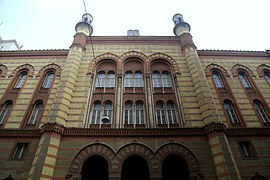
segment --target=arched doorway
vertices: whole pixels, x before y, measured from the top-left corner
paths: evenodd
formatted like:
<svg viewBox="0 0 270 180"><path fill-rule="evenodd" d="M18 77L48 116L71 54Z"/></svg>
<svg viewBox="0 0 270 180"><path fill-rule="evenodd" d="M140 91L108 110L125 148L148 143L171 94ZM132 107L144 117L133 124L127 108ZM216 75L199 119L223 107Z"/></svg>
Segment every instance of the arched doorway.
<svg viewBox="0 0 270 180"><path fill-rule="evenodd" d="M140 156L136 155L132 155L125 160L122 166L121 179L122 180L150 180L149 174L149 170L148 165L145 159Z"/></svg>
<svg viewBox="0 0 270 180"><path fill-rule="evenodd" d="M92 156L87 159L86 160L83 164L82 169L82 180L109 180L108 165L108 164L105 158L101 157L102 156L94 155L96 156Z"/></svg>
<svg viewBox="0 0 270 180"><path fill-rule="evenodd" d="M190 171L189 170L187 162L184 159L177 155L169 155L163 160L162 167L162 180L188 180L189 178Z"/></svg>

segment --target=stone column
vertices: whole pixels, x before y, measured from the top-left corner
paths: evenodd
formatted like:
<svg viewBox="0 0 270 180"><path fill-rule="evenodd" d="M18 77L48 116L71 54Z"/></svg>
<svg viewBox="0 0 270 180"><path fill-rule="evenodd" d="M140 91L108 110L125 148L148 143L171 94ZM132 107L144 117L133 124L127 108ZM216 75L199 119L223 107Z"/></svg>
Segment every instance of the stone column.
<svg viewBox="0 0 270 180"><path fill-rule="evenodd" d="M154 128L154 116L155 114L153 108L152 92L151 89L151 82L150 77L151 79L151 74L146 74L146 79L147 93L147 97L148 105L147 109L149 114L148 115L150 124L150 128Z"/></svg>
<svg viewBox="0 0 270 180"><path fill-rule="evenodd" d="M122 112L121 106L122 108L122 74L118 74L118 81L117 88L116 103L116 119L115 128L120 128L122 123L121 120L122 120L121 116Z"/></svg>

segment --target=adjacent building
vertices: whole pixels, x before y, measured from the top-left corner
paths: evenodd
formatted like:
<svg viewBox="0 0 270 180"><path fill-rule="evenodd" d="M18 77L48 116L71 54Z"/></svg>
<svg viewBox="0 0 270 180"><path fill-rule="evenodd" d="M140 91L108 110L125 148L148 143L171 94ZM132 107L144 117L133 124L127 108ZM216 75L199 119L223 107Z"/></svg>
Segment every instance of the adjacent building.
<svg viewBox="0 0 270 180"><path fill-rule="evenodd" d="M140 36L137 30L129 30L129 36L91 36L93 31L91 24L93 18L87 12L76 26L76 33L70 49L62 50L0 51L0 179L48 179L61 180L65 179L118 180L160 180L199 179L212 180L219 179L268 180L270 175L270 51L237 51L197 50L190 32L190 25L184 21L181 14L176 14L173 18L175 36Z"/></svg>

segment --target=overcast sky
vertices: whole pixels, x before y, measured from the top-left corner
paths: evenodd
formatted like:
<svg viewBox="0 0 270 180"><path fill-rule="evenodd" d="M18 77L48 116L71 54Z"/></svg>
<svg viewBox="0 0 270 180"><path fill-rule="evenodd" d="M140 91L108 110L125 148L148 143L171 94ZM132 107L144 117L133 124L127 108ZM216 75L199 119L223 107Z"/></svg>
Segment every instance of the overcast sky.
<svg viewBox="0 0 270 180"><path fill-rule="evenodd" d="M125 36L128 29L138 29L141 36L174 36L173 29L174 25L172 19L173 15L177 13L183 14L184 20L190 24L194 41L198 49L244 50L261 50L270 49L270 0L166 0L85 0L87 11L93 16L94 20L92 24L94 31L93 36L115 36L120 35ZM34 49L68 49L72 42L76 23L80 21L84 11L83 0L0 0L0 35L4 39L16 39L19 45L23 45L23 50Z"/></svg>

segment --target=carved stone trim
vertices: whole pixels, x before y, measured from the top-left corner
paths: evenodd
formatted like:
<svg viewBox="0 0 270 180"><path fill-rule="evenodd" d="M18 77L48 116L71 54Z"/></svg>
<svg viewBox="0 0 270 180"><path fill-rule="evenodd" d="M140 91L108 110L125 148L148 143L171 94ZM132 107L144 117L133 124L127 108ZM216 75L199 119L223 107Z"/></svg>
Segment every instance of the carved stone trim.
<svg viewBox="0 0 270 180"><path fill-rule="evenodd" d="M53 57L59 56L66 57L68 54L69 50L24 50L22 51L1 51L0 53L0 57L25 57L23 58L30 56L28 57L35 56L46 56L50 57L55 56Z"/></svg>
<svg viewBox="0 0 270 180"><path fill-rule="evenodd" d="M0 63L0 67L1 75L0 73L1 77L5 77L7 73L8 69L5 65L1 64Z"/></svg>
<svg viewBox="0 0 270 180"><path fill-rule="evenodd" d="M65 129L64 126L57 123L48 123L44 124L41 128L41 134L46 133L54 133L62 135L63 134Z"/></svg>
<svg viewBox="0 0 270 180"><path fill-rule="evenodd" d="M160 160L159 161L158 168L159 166L159 172L162 172L162 163L164 159L168 156L172 154L177 155L184 159L187 163L190 171L190 179L197 179L197 174L200 173L200 167L197 159L195 155L190 149L185 146L184 145L172 142L163 145L160 147L158 149L155 153L156 159Z"/></svg>
<svg viewBox="0 0 270 180"><path fill-rule="evenodd" d="M264 71L266 71L270 72L270 66L269 66L265 64L261 64L261 65L257 67L257 70L259 77L264 77Z"/></svg>
<svg viewBox="0 0 270 180"><path fill-rule="evenodd" d="M169 61L170 66L174 67L172 69L173 73L176 73L181 74L179 68L178 64L177 64L176 60L175 60L171 57L165 54L161 53L155 53L151 55L147 58L147 61L149 61L151 65L152 61L159 59L162 59L167 61L168 63Z"/></svg>
<svg viewBox="0 0 270 180"><path fill-rule="evenodd" d="M183 129L175 128L170 128L150 129L144 129L146 128L138 129L97 129L91 128L87 129L83 128L66 128L64 133L63 136L70 137L76 136L77 137L120 137L118 136L125 137L150 137L171 136L200 136L205 134L205 130L202 128L181 128Z"/></svg>
<svg viewBox="0 0 270 180"><path fill-rule="evenodd" d="M39 76L43 75L44 72L50 69L53 69L55 72L56 77L60 77L61 73L61 67L59 65L52 63L53 64L49 64L43 67L39 72L36 77L41 77Z"/></svg>
<svg viewBox="0 0 270 180"><path fill-rule="evenodd" d="M35 130L18 130L4 129L0 129L0 138L38 138L42 135L41 134L39 129Z"/></svg>
<svg viewBox="0 0 270 180"><path fill-rule="evenodd" d="M71 177L72 175L73 179L81 179L81 171L83 164L87 158L88 158L94 155L99 155L106 159L106 160L108 164L109 172L112 171L112 162L114 162L113 159L115 155L114 151L108 146L97 142L98 143L91 144L87 146L86 146L79 151L73 160L70 166L69 171L68 173L67 171L67 176Z"/></svg>
<svg viewBox="0 0 270 180"><path fill-rule="evenodd" d="M125 52L127 53L122 54L120 58L124 60L129 58L134 57L138 58L144 61L144 64L146 59L147 59L147 56L144 54L140 52L136 51L132 50L134 51Z"/></svg>
<svg viewBox="0 0 270 180"><path fill-rule="evenodd" d="M13 71L9 77L13 77L15 75L20 71L24 69L27 69L29 74L28 73L28 77L33 77L34 71L34 67L31 65L27 63L28 64L24 64L18 67Z"/></svg>
<svg viewBox="0 0 270 180"><path fill-rule="evenodd" d="M238 76L238 72L239 70L243 70L247 72L250 76L255 77L256 77L254 73L247 67L243 65L239 64L237 64L233 66L231 70L232 72L233 77L237 77Z"/></svg>
<svg viewBox="0 0 270 180"><path fill-rule="evenodd" d="M149 171L151 175L153 171L152 167L156 167L157 163L158 163L154 155L154 153L152 149L143 144L139 143L138 144L135 140L134 143L128 144L122 147L117 151L115 159L117 160L117 163L115 163L115 170L119 171L117 173L121 174L122 166L125 160L130 156L134 155L138 155L145 159L148 165Z"/></svg>
<svg viewBox="0 0 270 180"><path fill-rule="evenodd" d="M208 134L212 133L213 132L225 132L226 128L226 126L222 123L217 123L213 122L209 124L204 127L205 133Z"/></svg>
<svg viewBox="0 0 270 180"><path fill-rule="evenodd" d="M197 50L199 56L227 56L244 57L268 57L267 53L264 51L243 51L227 50Z"/></svg>
<svg viewBox="0 0 270 180"><path fill-rule="evenodd" d="M223 76L230 77L229 74L228 74L226 69L221 66L217 64L212 63L208 65L205 69L205 73L207 77L211 76L212 75L212 71L216 69L217 70L223 73L225 75Z"/></svg>

